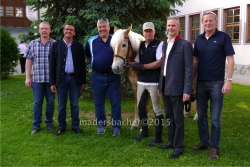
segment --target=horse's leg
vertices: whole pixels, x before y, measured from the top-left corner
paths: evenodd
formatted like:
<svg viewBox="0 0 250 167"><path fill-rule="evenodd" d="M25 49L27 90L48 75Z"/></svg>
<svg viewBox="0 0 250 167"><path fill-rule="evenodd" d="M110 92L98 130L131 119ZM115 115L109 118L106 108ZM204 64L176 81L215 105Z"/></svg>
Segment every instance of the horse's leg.
<svg viewBox="0 0 250 167"><path fill-rule="evenodd" d="M135 105L135 117L132 123L130 130L133 130L138 128L139 120L140 122L139 118L137 106L137 76L136 72L131 69L129 69L127 75L128 73L128 77L131 83L131 86L134 93Z"/></svg>
<svg viewBox="0 0 250 167"><path fill-rule="evenodd" d="M130 128L130 130L134 130L138 128L139 121L140 121L137 108L137 98L136 93L138 92L134 91L135 97L134 95L135 101L135 117Z"/></svg>

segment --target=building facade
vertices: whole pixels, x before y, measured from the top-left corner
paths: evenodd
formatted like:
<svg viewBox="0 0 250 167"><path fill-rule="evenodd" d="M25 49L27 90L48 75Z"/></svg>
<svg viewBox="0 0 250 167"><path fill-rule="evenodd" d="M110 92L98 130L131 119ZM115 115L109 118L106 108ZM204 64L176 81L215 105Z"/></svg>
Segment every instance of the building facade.
<svg viewBox="0 0 250 167"><path fill-rule="evenodd" d="M19 35L24 34L28 34L30 29L30 26L32 22L26 17L26 6L24 2L24 0L1 0L0 9L0 17L1 21L0 23L0 27L3 27L7 29L16 40L18 44L19 42Z"/></svg>
<svg viewBox="0 0 250 167"><path fill-rule="evenodd" d="M234 73L237 74L250 76L250 0L239 0L235 1L221 0L188 0L181 6L176 6L175 10L176 9L180 11L177 15L180 19L181 26L180 35L184 38L193 43L198 35L204 32L203 27L201 23L201 18L203 13L208 11L212 11L216 13L218 17L218 24L217 26L218 30L228 33L232 40L233 46L235 50L235 69Z"/></svg>

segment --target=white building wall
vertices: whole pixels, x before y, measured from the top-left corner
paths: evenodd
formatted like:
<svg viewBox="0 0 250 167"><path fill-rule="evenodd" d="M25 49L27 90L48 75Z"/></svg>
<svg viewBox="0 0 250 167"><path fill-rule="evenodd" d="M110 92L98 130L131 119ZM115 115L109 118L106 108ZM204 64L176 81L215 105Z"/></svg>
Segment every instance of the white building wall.
<svg viewBox="0 0 250 167"><path fill-rule="evenodd" d="M224 19L223 10L226 9L239 6L240 8L240 42L238 43L233 44L233 45L235 52L235 64L247 66L250 68L250 43L245 43L246 39L247 27L247 6L250 2L249 0L187 0L183 5L182 7L177 5L175 9L179 10L180 12L175 15L182 17L185 16L185 39L190 39L189 24L189 16L192 15L200 13L200 19L201 17L203 12L206 11L214 10L218 10L218 28L219 30L223 30L224 23ZM200 24L201 30L200 28L200 33L203 33L204 31L202 24Z"/></svg>

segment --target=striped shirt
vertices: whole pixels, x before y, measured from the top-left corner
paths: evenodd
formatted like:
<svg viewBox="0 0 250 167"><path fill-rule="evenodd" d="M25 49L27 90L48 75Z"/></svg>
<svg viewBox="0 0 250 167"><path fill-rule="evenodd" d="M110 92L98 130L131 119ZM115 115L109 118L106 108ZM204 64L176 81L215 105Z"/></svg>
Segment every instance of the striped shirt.
<svg viewBox="0 0 250 167"><path fill-rule="evenodd" d="M27 50L24 56L25 58L30 59L33 61L33 65L32 63L33 69L33 75L32 80L33 82L42 83L49 83L49 55L50 49L52 45L55 41L54 39L50 39L44 46L41 42L41 39L39 38L30 42Z"/></svg>

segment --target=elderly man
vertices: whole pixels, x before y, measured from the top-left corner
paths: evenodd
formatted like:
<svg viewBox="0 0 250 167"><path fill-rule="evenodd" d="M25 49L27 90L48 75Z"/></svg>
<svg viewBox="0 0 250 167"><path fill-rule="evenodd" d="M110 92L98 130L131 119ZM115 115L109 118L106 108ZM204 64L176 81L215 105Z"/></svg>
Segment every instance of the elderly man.
<svg viewBox="0 0 250 167"><path fill-rule="evenodd" d="M162 51L162 46L163 42L159 40L154 37L156 32L153 22L147 22L143 24L143 36L145 37L145 41L140 43L139 53L135 59L136 63L131 63L130 65L134 70L138 70L137 103L138 113L142 127L139 136L135 139L138 141L145 137L148 137L149 133L148 129L148 125L149 121L147 115L146 107L148 96L150 95L155 116L154 125L155 123L155 136L153 140L147 146L151 147L155 146L162 142L162 132L163 126L162 126L164 118L161 109L160 102L160 98L157 93L160 70Z"/></svg>

